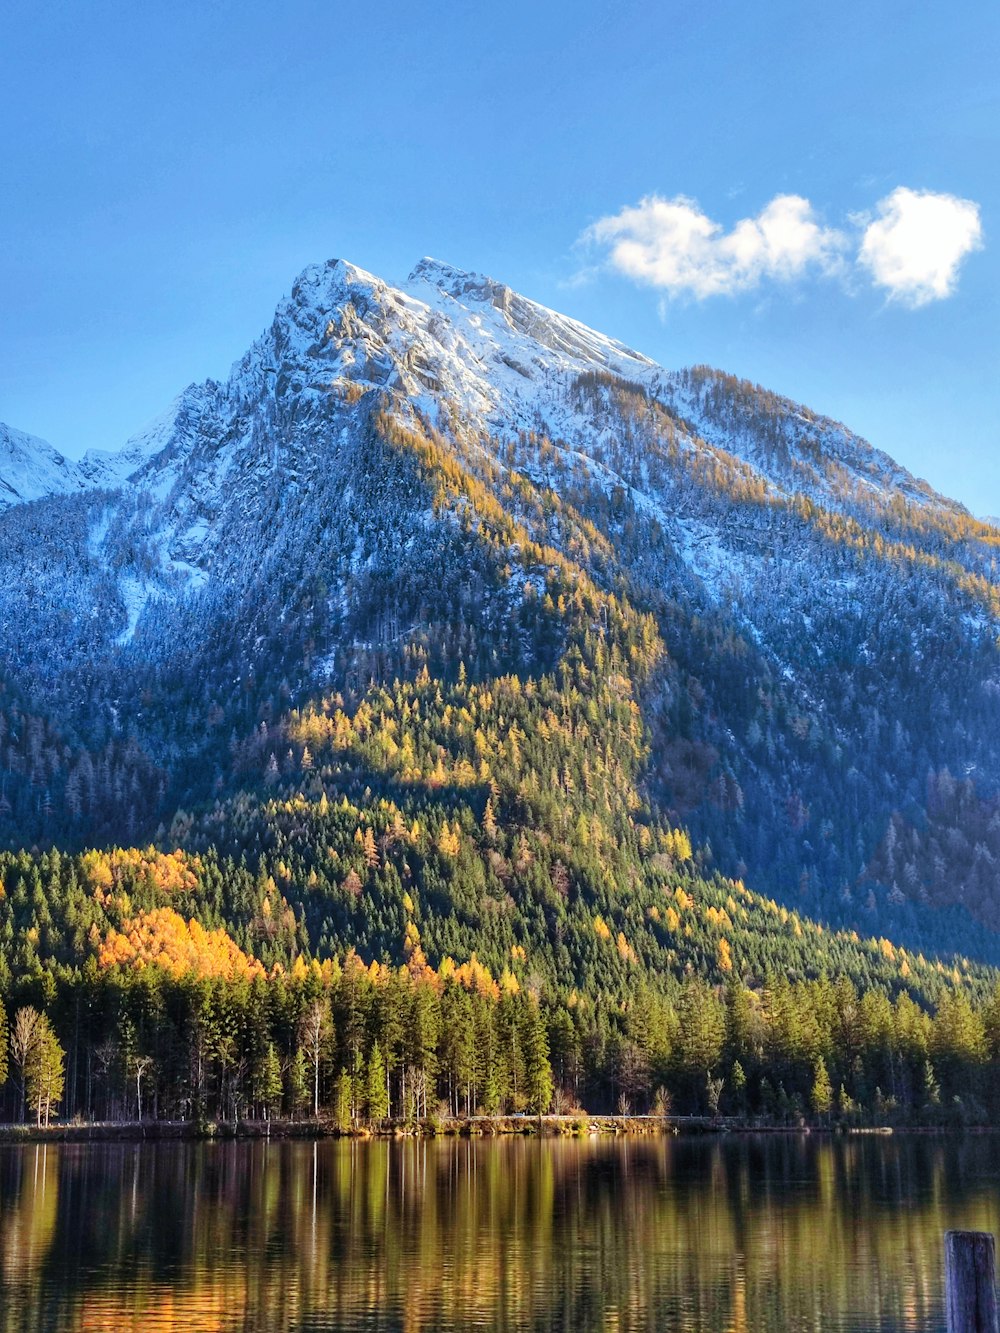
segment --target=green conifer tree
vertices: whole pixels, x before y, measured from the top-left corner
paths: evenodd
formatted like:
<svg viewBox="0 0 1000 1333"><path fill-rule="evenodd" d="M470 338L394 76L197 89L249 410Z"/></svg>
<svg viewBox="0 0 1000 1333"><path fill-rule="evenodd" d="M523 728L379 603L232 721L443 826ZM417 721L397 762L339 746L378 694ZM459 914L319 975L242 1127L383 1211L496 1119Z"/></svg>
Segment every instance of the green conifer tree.
<svg viewBox="0 0 1000 1333"><path fill-rule="evenodd" d="M730 1076L730 1084L736 1104L740 1114L745 1114L746 1108L746 1096L747 1078L741 1062L737 1059L733 1064Z"/></svg>
<svg viewBox="0 0 1000 1333"><path fill-rule="evenodd" d="M553 1083L547 1035L537 1005L529 999L523 1029L522 1046L525 1070L527 1106L540 1116L548 1110L553 1097Z"/></svg>
<svg viewBox="0 0 1000 1333"><path fill-rule="evenodd" d="M25 1068L25 1078L27 1099L35 1113L37 1126L49 1126L51 1115L62 1099L64 1087L64 1071L65 1053L46 1015L42 1014L38 1019L35 1041Z"/></svg>
<svg viewBox="0 0 1000 1333"><path fill-rule="evenodd" d="M831 1083L824 1058L819 1057L814 1067L814 1076L810 1098L814 1113L822 1120L826 1119L830 1114L833 1104L833 1092Z"/></svg>
<svg viewBox="0 0 1000 1333"><path fill-rule="evenodd" d="M265 1120L270 1120L273 1115L280 1114L283 1088L280 1063L273 1042L269 1042L260 1065L257 1096L262 1106Z"/></svg>
<svg viewBox="0 0 1000 1333"><path fill-rule="evenodd" d="M364 1090L365 1109L368 1120L376 1125L387 1119L389 1103L385 1062L378 1041L372 1045L365 1067Z"/></svg>
<svg viewBox="0 0 1000 1333"><path fill-rule="evenodd" d="M310 1101L310 1093L308 1067L305 1051L300 1046L296 1051L290 1065L288 1073L288 1085L289 1101L294 1116L301 1116L308 1106Z"/></svg>

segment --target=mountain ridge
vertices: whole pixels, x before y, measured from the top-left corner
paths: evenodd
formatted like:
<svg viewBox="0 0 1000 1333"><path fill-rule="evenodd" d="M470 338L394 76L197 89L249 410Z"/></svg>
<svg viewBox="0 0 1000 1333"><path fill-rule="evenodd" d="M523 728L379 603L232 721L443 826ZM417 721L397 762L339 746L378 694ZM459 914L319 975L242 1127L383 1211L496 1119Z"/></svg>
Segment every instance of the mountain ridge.
<svg viewBox="0 0 1000 1333"><path fill-rule="evenodd" d="M733 443L733 432L722 429L704 398L679 381L695 373L704 381L731 377L705 367L670 373L642 354L528 298L488 276L459 269L426 256L415 265L405 283L396 287L344 259L307 266L293 283L290 298L280 303L268 337L278 323L295 324L295 309L334 312L359 297L368 313L371 303L402 306L404 315L413 313L413 303L440 308L440 297L450 298L466 315L477 306L495 310L510 332L532 340L567 361L580 361L629 379L630 374L641 377L645 387L666 393L669 403L711 443ZM173 419L191 397L215 388L215 380L184 389L172 405L118 450L90 450L76 463L55 463L73 470L75 485L107 486L130 480L165 448ZM817 414L784 396L766 393L791 422L824 434L823 447L838 441L854 461L860 453L870 458L869 474L880 464L890 485L915 499L921 498L952 507L956 505L913 476L906 469L837 422ZM465 386L452 382L448 387L453 398L466 398L470 410L481 409L490 399L479 383L477 396L466 378ZM532 377L529 362L505 363L495 324L481 341L499 352L500 363L527 380ZM251 372L250 362L259 339L245 356L234 362L226 383L230 384ZM377 375L370 383L386 383L387 365L376 358L359 368ZM394 369L411 396L419 398L404 358ZM403 327L425 349L429 341L411 320ZM753 457L752 443L745 461L759 466L763 460ZM465 347L465 362L483 360ZM765 392L743 380L736 383L759 394ZM524 424L515 418L504 423L510 427ZM22 498L39 498L40 490ZM39 440L43 450L52 448Z"/></svg>

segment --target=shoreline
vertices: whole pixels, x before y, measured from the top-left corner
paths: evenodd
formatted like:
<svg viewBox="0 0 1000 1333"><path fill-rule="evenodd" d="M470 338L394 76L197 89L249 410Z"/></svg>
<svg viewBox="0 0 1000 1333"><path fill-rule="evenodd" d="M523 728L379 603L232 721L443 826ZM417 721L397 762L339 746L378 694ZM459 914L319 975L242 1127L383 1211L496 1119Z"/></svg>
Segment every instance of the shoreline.
<svg viewBox="0 0 1000 1333"><path fill-rule="evenodd" d="M34 1124L0 1124L0 1144L48 1142L217 1141L243 1139L423 1139L441 1137L580 1137L677 1134L680 1129L678 1120L666 1117L593 1115L582 1112L575 1115L522 1115L427 1119L416 1122L391 1121L372 1125L359 1123L342 1126L329 1119L209 1121L71 1122L40 1127ZM707 1118L696 1130L691 1122L700 1118L684 1118L689 1132L724 1132L724 1126L713 1126Z"/></svg>
<svg viewBox="0 0 1000 1333"><path fill-rule="evenodd" d="M1000 1132L993 1126L830 1126L760 1124L731 1118L592 1115L583 1112L573 1115L471 1117L342 1127L328 1120L210 1121L74 1122L44 1126L29 1124L0 1124L0 1146L39 1143L132 1142L210 1142L244 1140L393 1139L533 1137L566 1138L756 1135L776 1135L852 1137L882 1137L897 1134L986 1134Z"/></svg>

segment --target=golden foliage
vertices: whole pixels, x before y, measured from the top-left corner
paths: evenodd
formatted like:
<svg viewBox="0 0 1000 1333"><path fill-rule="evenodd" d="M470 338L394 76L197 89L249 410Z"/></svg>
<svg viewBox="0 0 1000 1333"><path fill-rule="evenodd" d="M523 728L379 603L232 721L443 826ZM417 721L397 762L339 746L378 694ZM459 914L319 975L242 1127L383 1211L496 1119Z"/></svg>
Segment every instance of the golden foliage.
<svg viewBox="0 0 1000 1333"><path fill-rule="evenodd" d="M264 976L266 970L258 960L244 953L223 929L207 930L193 919L187 920L171 908L158 908L124 921L121 931L111 929L99 947L98 964L105 968L119 966L140 968L149 965L160 967L177 977L189 974L205 977L219 977L230 980L240 977Z"/></svg>
<svg viewBox="0 0 1000 1333"><path fill-rule="evenodd" d="M135 848L87 851L81 858L82 866L99 900L102 894L120 886L124 881L146 879L158 892L175 895L191 891L197 887L201 866L199 859L179 850L164 854L151 846L144 849Z"/></svg>

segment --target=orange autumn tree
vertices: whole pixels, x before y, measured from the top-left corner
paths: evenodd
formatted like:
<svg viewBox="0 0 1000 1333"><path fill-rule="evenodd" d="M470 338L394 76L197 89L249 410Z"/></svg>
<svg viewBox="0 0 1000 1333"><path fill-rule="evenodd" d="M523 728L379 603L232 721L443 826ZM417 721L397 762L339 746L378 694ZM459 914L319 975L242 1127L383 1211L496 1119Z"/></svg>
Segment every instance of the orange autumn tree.
<svg viewBox="0 0 1000 1333"><path fill-rule="evenodd" d="M100 894L129 883L145 879L159 892L172 895L191 891L197 887L201 864L198 858L179 850L164 854L151 846L144 849L136 848L88 851L81 856L81 865L101 902Z"/></svg>
<svg viewBox="0 0 1000 1333"><path fill-rule="evenodd" d="M171 908L158 908L125 920L120 931L112 928L98 944L98 960L101 967L130 966L138 968L148 965L161 967L176 977L191 973L204 977L216 977L231 980L241 977L265 976L265 970L260 961L244 953L223 928L207 930L194 919L187 920Z"/></svg>

